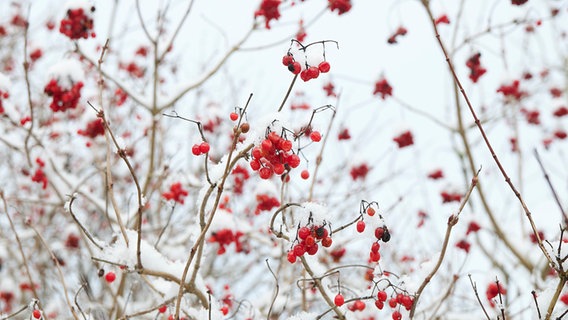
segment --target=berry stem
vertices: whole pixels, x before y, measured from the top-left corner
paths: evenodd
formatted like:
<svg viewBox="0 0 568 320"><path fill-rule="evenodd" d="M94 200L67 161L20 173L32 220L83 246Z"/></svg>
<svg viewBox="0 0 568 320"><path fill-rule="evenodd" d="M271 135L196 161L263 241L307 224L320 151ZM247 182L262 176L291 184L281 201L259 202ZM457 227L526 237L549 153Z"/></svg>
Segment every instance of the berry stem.
<svg viewBox="0 0 568 320"><path fill-rule="evenodd" d="M288 99L293 87L298 76L298 74L296 74L292 80L292 81L288 89L280 106L278 110L279 113L283 108L287 100Z"/></svg>

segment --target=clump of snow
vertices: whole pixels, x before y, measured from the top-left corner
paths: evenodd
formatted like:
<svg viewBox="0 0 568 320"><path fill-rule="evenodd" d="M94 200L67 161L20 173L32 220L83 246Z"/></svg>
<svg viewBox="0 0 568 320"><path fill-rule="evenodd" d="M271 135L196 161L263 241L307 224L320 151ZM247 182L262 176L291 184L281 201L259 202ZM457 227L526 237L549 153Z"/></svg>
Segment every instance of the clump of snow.
<svg viewBox="0 0 568 320"><path fill-rule="evenodd" d="M269 195L278 196L279 192L276 186L272 181L268 180L262 180L256 184L255 191L254 189L254 194L265 194Z"/></svg>
<svg viewBox="0 0 568 320"><path fill-rule="evenodd" d="M300 215L299 220L301 225L307 225L310 221L315 225L323 225L325 221L326 223L329 216L329 210L322 204L317 203L313 202L306 202L302 204L302 209L298 211Z"/></svg>
<svg viewBox="0 0 568 320"><path fill-rule="evenodd" d="M80 62L74 59L67 59L59 62L51 67L48 71L48 75L49 79L56 79L59 85L62 89L66 89L70 90L74 84L78 82L83 81L85 77L83 67Z"/></svg>
<svg viewBox="0 0 568 320"><path fill-rule="evenodd" d="M302 312L301 312L288 318L287 320L315 320L318 315L314 313L309 313L304 311Z"/></svg>

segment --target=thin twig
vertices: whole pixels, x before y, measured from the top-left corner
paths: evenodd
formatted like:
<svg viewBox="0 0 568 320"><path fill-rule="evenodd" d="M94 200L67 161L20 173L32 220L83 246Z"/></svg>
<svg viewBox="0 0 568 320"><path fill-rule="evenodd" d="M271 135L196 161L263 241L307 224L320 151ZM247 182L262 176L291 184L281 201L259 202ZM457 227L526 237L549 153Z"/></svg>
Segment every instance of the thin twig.
<svg viewBox="0 0 568 320"><path fill-rule="evenodd" d="M563 218L564 220L564 224L568 226L568 216L564 210L563 206L555 189L550 179L549 175L544 166L541 160L538 150L535 147L534 152L535 156L547 183L560 210Z"/></svg>
<svg viewBox="0 0 568 320"><path fill-rule="evenodd" d="M487 319L487 320L491 320L480 298L478 293L476 284L473 282L471 274L468 274L469 279L472 287L473 289L478 302L482 309Z"/></svg>
<svg viewBox="0 0 568 320"><path fill-rule="evenodd" d="M274 296L271 303L267 316L267 320L270 320L270 318L275 301L278 296L279 290L279 283L278 278L270 266L270 265L267 258L265 261L268 268L270 272L274 278L276 283L275 284L275 291Z"/></svg>

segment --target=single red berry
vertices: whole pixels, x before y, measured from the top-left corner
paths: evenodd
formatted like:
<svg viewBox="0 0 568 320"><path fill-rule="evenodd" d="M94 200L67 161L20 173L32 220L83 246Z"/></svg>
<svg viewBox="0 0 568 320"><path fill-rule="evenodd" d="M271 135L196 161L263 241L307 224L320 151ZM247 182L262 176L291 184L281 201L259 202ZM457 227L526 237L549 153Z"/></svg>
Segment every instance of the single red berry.
<svg viewBox="0 0 568 320"><path fill-rule="evenodd" d="M363 220L359 220L361 221L358 221L356 226L357 232L362 233L365 229L366 224L365 223Z"/></svg>
<svg viewBox="0 0 568 320"><path fill-rule="evenodd" d="M41 317L41 311L37 309L34 309L32 313L34 318L36 319L40 319Z"/></svg>
<svg viewBox="0 0 568 320"><path fill-rule="evenodd" d="M321 73L325 73L329 72L330 68L330 64L326 61L322 61L318 66L318 68Z"/></svg>
<svg viewBox="0 0 568 320"><path fill-rule="evenodd" d="M378 301L382 301L383 302L387 300L387 293L384 291L380 291L377 293L377 297Z"/></svg>
<svg viewBox="0 0 568 320"><path fill-rule="evenodd" d="M262 151L269 152L274 148L272 141L268 139L266 139L262 141L261 146Z"/></svg>
<svg viewBox="0 0 568 320"><path fill-rule="evenodd" d="M284 165L281 163L277 163L273 164L273 170L275 174L280 175L283 173L284 173L285 169Z"/></svg>
<svg viewBox="0 0 568 320"><path fill-rule="evenodd" d="M392 319L395 320L401 320L402 318L402 317L401 313L397 310L393 311L392 315Z"/></svg>
<svg viewBox="0 0 568 320"><path fill-rule="evenodd" d="M268 179L272 176L273 172L270 168L266 167L261 167L259 171L259 176L263 179Z"/></svg>
<svg viewBox="0 0 568 320"><path fill-rule="evenodd" d="M364 310L366 306L364 302L361 300L356 300L354 304L354 308L357 310L362 311Z"/></svg>
<svg viewBox="0 0 568 320"><path fill-rule="evenodd" d="M236 121L238 119L239 115L237 113L233 112L231 113L230 114L230 118L232 121Z"/></svg>
<svg viewBox="0 0 568 320"><path fill-rule="evenodd" d="M339 307L341 307L344 303L344 296L343 298L342 294L339 293L335 296L334 301L335 305Z"/></svg>
<svg viewBox="0 0 568 320"><path fill-rule="evenodd" d="M292 264L296 262L297 257L294 251L295 250L290 250L289 252L288 250L287 259Z"/></svg>
<svg viewBox="0 0 568 320"><path fill-rule="evenodd" d="M374 262L378 262L380 260L380 256L381 257L379 252L370 252L370 260Z"/></svg>
<svg viewBox="0 0 568 320"><path fill-rule="evenodd" d="M320 132L316 131L312 131L310 134L310 139L315 142L317 142L321 141L321 136Z"/></svg>
<svg viewBox="0 0 568 320"><path fill-rule="evenodd" d="M307 180L308 179L310 175L308 170L303 170L301 173L301 178L305 180Z"/></svg>
<svg viewBox="0 0 568 320"><path fill-rule="evenodd" d="M301 71L301 66L299 62L295 61L293 64L293 69L292 73L296 75L300 73Z"/></svg>
<svg viewBox="0 0 568 320"><path fill-rule="evenodd" d="M202 142L199 146L199 149L202 154L208 153L210 149L210 145L206 142Z"/></svg>
<svg viewBox="0 0 568 320"><path fill-rule="evenodd" d="M384 306L384 302L379 300L376 300L375 302L375 306L380 310L382 310Z"/></svg>
<svg viewBox="0 0 568 320"><path fill-rule="evenodd" d="M320 72L318 68L313 66L312 66L307 69L308 77L309 75L310 79L315 79L319 76Z"/></svg>
<svg viewBox="0 0 568 320"><path fill-rule="evenodd" d="M305 238L305 244L308 246L313 246L315 243L315 238L312 236L310 235Z"/></svg>
<svg viewBox="0 0 568 320"><path fill-rule="evenodd" d="M293 168L294 168L298 167L300 163L300 159L298 155L294 154L292 154L286 159L289 166Z"/></svg>
<svg viewBox="0 0 568 320"><path fill-rule="evenodd" d="M390 307L393 308L395 308L396 307L398 303L396 298L390 298L388 302Z"/></svg>
<svg viewBox="0 0 568 320"><path fill-rule="evenodd" d="M300 244L296 244L298 245L295 245L293 250L295 255L298 256L303 256L306 251L304 246Z"/></svg>
<svg viewBox="0 0 568 320"><path fill-rule="evenodd" d="M292 142L288 140L282 140L282 142L280 144L280 149L283 151L287 152L291 150L292 148Z"/></svg>
<svg viewBox="0 0 568 320"><path fill-rule="evenodd" d="M305 227L301 227L298 231L298 237L303 240L304 240L310 235L310 231L309 228Z"/></svg>
<svg viewBox="0 0 568 320"><path fill-rule="evenodd" d="M309 255L315 255L317 252L319 247L317 243L312 244L314 245L308 247L306 251Z"/></svg>
<svg viewBox="0 0 568 320"><path fill-rule="evenodd" d="M308 69L304 69L304 70L300 72L300 78L305 82L311 79L310 75L308 71Z"/></svg>
<svg viewBox="0 0 568 320"><path fill-rule="evenodd" d="M401 299L401 303L406 309L410 309L412 306L413 301L412 300L410 296L404 295Z"/></svg>
<svg viewBox="0 0 568 320"><path fill-rule="evenodd" d="M158 310L160 314L161 313L165 313L167 310L167 306L165 305L161 305L163 306L160 306Z"/></svg>
<svg viewBox="0 0 568 320"><path fill-rule="evenodd" d="M369 216L374 216L375 212L376 213L375 209L371 208L370 206L366 211Z"/></svg>
<svg viewBox="0 0 568 320"><path fill-rule="evenodd" d="M227 306L222 306L224 307L221 307L220 311L221 311L223 315L227 315L229 312L229 310Z"/></svg>
<svg viewBox="0 0 568 320"><path fill-rule="evenodd" d="M323 238L321 242L323 247L330 247L332 243L332 238L330 237L327 237Z"/></svg>
<svg viewBox="0 0 568 320"><path fill-rule="evenodd" d="M116 278L116 274L113 272L112 271L108 272L105 276L105 280L109 283L110 283L114 282Z"/></svg>
<svg viewBox="0 0 568 320"><path fill-rule="evenodd" d="M381 240L384 234L384 229L380 227L378 228L376 228L375 233L375 237L380 240Z"/></svg>
<svg viewBox="0 0 568 320"><path fill-rule="evenodd" d="M294 60L292 56L287 54L288 55L283 56L282 61L282 63L283 65L288 67L289 65L294 63Z"/></svg>
<svg viewBox="0 0 568 320"><path fill-rule="evenodd" d="M196 144L194 146L193 144L192 150L192 154L196 156L197 156L201 155L200 146L201 145Z"/></svg>
<svg viewBox="0 0 568 320"><path fill-rule="evenodd" d="M377 242L375 242L372 244L371 251L372 252L379 252L380 246L381 245Z"/></svg>
<svg viewBox="0 0 568 320"><path fill-rule="evenodd" d="M255 159L254 159L250 161L250 166L252 170L256 171L260 169L261 165L259 161Z"/></svg>

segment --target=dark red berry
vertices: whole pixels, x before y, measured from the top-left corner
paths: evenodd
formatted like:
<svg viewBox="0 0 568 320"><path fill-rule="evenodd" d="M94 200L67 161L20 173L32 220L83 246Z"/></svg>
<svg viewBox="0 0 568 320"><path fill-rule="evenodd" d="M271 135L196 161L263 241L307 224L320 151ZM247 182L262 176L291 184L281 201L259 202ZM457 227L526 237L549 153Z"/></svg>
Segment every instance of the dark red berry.
<svg viewBox="0 0 568 320"><path fill-rule="evenodd" d="M326 61L322 61L318 66L318 68L321 73L325 73L329 72L330 68L330 64Z"/></svg>

